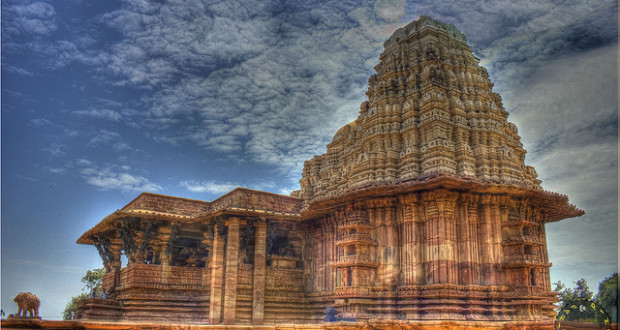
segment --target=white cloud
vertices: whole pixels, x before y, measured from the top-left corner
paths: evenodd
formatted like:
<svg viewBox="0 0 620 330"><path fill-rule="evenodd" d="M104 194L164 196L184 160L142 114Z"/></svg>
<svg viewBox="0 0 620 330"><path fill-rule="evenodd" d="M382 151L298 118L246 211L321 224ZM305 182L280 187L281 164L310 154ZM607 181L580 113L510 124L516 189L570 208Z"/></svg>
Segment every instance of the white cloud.
<svg viewBox="0 0 620 330"><path fill-rule="evenodd" d="M89 109L91 110L75 111L74 110L73 114L84 117L91 117L99 119L104 119L112 121L118 121L123 118L119 113L113 110L107 109Z"/></svg>
<svg viewBox="0 0 620 330"><path fill-rule="evenodd" d="M162 190L162 187L143 176L130 173L131 167L127 165L106 164L102 165L97 165L90 161L85 159L78 159L75 163L78 167L78 172L87 184L94 186L103 190L117 190L128 193L148 191L146 192L156 192Z"/></svg>
<svg viewBox="0 0 620 330"><path fill-rule="evenodd" d="M122 142L117 142L112 145L113 149L117 151L126 151L134 149L126 143Z"/></svg>
<svg viewBox="0 0 620 330"><path fill-rule="evenodd" d="M402 0L377 0L375 4L375 9L379 16L387 21L392 22L399 21L401 17L405 14L405 5L406 1Z"/></svg>
<svg viewBox="0 0 620 330"><path fill-rule="evenodd" d="M33 118L35 119L31 119L30 123L31 122L33 126L38 127L50 125L52 125L54 124L50 121L46 119L42 118Z"/></svg>
<svg viewBox="0 0 620 330"><path fill-rule="evenodd" d="M80 166L88 166L92 165L92 162L86 159L85 159L81 158L83 159L78 159L76 162L77 165Z"/></svg>
<svg viewBox="0 0 620 330"><path fill-rule="evenodd" d="M108 170L95 172L90 176L85 178L88 184L95 186L104 190L119 190L129 192L145 191L150 192L160 191L162 187L141 176L137 176L127 173L115 173Z"/></svg>
<svg viewBox="0 0 620 330"><path fill-rule="evenodd" d="M107 52L88 58L77 44L54 48L54 54L66 54L62 57L93 65L117 78L115 84L148 90L140 102L148 109L147 118L140 117L140 123L159 132L154 139L178 144L190 142L221 154L242 153L245 159L277 165L289 176L297 176L304 160L322 151L338 127L353 119L358 106L364 99L363 91L372 65L369 61L376 61L381 44L389 31L383 31L382 26L394 25L374 16L372 7L360 8L336 2L314 5L297 3L294 10L277 10L282 4L244 1L219 4L198 2L161 5L127 0L124 8L102 16L101 21L122 33L124 38ZM120 105L103 105L102 109L73 112L77 115L114 120L127 119L117 110ZM401 1L388 1L377 6L386 20L395 20L404 7ZM112 131L101 131L88 145L118 142Z"/></svg>
<svg viewBox="0 0 620 330"><path fill-rule="evenodd" d="M66 155L69 148L67 144L61 143L62 144L57 143L54 143L47 147L41 150L49 153L53 156L56 157L62 157Z"/></svg>
<svg viewBox="0 0 620 330"><path fill-rule="evenodd" d="M235 184L229 183L217 183L213 181L202 181L188 180L186 181L182 181L179 185L194 193L200 193L207 192L220 195L228 192L240 186Z"/></svg>
<svg viewBox="0 0 620 330"><path fill-rule="evenodd" d="M91 147L110 146L117 152L132 150L134 149L128 143L124 142L120 134L116 132L100 129L93 138L91 138L87 145Z"/></svg>
<svg viewBox="0 0 620 330"><path fill-rule="evenodd" d="M12 5L8 6L3 5L3 25L2 23L3 32L13 36L23 35L41 37L49 35L57 29L56 19L55 21L56 13L54 7L48 3L40 2L36 2L29 4Z"/></svg>
<svg viewBox="0 0 620 330"><path fill-rule="evenodd" d="M97 134L89 141L88 146L93 146L101 144L109 144L113 142L113 141L120 140L121 138L120 134L116 132L109 131L104 129L102 129L97 132Z"/></svg>
<svg viewBox="0 0 620 330"><path fill-rule="evenodd" d="M62 174L66 173L66 168L59 167L61 168L49 168L49 170L51 173L58 174Z"/></svg>

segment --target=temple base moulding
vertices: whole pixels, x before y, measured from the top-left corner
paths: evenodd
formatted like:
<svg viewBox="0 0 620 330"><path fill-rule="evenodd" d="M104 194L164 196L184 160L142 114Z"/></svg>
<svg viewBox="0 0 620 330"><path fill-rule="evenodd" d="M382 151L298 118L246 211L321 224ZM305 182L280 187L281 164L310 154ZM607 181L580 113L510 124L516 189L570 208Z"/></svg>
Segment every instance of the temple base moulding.
<svg viewBox="0 0 620 330"><path fill-rule="evenodd" d="M459 322L437 321L418 321L414 322L402 321L378 321L370 320L366 322L336 322L330 323L297 325L293 324L263 325L258 326L248 325L214 325L192 324L160 323L134 322L108 322L86 321L55 321L26 318L12 318L8 320L2 319L1 324L2 329L77 329L88 330L93 329L108 330L123 330L136 329L140 330L171 329L198 330L205 329L276 329L280 330L307 329L329 329L333 330L340 329L344 330L367 329L387 330L396 329L416 330L439 329L515 329L554 329L554 322ZM611 329L618 330L618 324L613 323Z"/></svg>

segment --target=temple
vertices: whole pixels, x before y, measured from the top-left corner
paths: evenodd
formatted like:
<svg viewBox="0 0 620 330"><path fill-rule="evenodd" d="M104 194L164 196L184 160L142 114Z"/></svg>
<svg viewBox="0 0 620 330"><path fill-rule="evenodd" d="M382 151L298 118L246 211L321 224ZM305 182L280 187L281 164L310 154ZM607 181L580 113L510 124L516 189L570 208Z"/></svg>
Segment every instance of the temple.
<svg viewBox="0 0 620 330"><path fill-rule="evenodd" d="M87 320L130 321L167 321L208 324L299 324L324 322L326 309L331 307L348 319L359 321L392 320L411 322L437 321L502 323L518 321L525 326L553 325L555 294L551 291L545 224L585 213L568 203L568 197L542 190L534 168L525 165L525 153L515 125L507 121L508 115L484 68L480 67L463 34L454 27L423 16L395 32L384 44L384 50L367 87L368 101L361 103L359 118L338 130L325 153L305 162L299 189L288 196L238 188L211 202L144 193L94 226L80 237L77 243L95 245L107 270L103 284L104 297L87 298L79 307L78 317Z"/></svg>

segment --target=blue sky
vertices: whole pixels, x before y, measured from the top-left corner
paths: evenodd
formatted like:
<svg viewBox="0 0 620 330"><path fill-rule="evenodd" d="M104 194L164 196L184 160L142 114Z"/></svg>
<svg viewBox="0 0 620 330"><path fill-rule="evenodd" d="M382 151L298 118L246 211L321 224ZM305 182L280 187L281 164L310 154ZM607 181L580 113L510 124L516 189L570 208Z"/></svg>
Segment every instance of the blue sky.
<svg viewBox="0 0 620 330"><path fill-rule="evenodd" d="M526 164L536 167L544 189L566 194L587 215L547 226L552 281L570 283L584 276L592 288L618 268L618 76L617 1L392 1L179 1L173 0L151 1L2 1L2 236L2 309L11 314L17 311L12 299L19 291L30 291L42 298L41 316L57 320L70 297L80 292L85 271L102 265L95 248L74 244L79 235L144 191L211 201L238 186L286 194L297 188L303 161L323 152L338 128L355 119L384 41L393 31L424 14L454 25L467 34L470 45L487 70L528 150Z"/></svg>

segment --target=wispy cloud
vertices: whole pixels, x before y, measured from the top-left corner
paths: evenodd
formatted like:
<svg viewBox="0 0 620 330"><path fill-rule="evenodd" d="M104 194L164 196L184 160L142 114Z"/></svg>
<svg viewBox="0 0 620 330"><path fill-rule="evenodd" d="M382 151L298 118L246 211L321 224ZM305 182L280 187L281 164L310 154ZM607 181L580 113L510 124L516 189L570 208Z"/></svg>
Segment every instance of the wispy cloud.
<svg viewBox="0 0 620 330"><path fill-rule="evenodd" d="M40 183L41 181L37 179L30 177L20 175L16 174L15 177L16 177L23 180L34 182Z"/></svg>
<svg viewBox="0 0 620 330"><path fill-rule="evenodd" d="M126 144L122 140L122 138L120 134L116 132L110 131L104 129L100 129L93 138L92 137L88 143L88 146L95 147L95 146L112 145L113 147L118 144ZM119 150L121 149L117 149L116 146L115 149Z"/></svg>
<svg viewBox="0 0 620 330"><path fill-rule="evenodd" d="M148 90L137 107L149 110L140 118L141 124L158 130L157 140L179 144L188 142L222 154L241 153L247 160L277 165L289 176L297 176L304 160L321 151L337 128L354 118L355 109L364 99L363 91L369 73L369 61L376 61L383 40L390 31L380 32L382 26L392 26L404 12L403 1L385 1L381 3L354 4L335 2L313 4L295 3L232 1L225 5L198 1L191 3L166 4L126 1L122 9L100 16L100 22L121 33L124 38L104 51L92 52L86 51L89 41L65 40L54 45L44 44L33 50L54 60L47 67L58 68L75 61L89 65L108 75L115 85ZM124 119L117 103L99 108L74 111L75 115L113 121ZM110 131L100 130L88 145L110 143L118 138ZM354 49L356 56L349 55Z"/></svg>
<svg viewBox="0 0 620 330"><path fill-rule="evenodd" d="M130 192L148 191L149 192L158 191L162 189L162 187L141 176L137 176L126 173L116 173L109 170L96 171L95 173L87 172L86 181L89 184L105 190L118 190Z"/></svg>
<svg viewBox="0 0 620 330"><path fill-rule="evenodd" d="M89 109L91 110L86 110L74 111L73 114L84 117L90 117L98 119L104 119L112 121L118 121L122 118L121 114L113 110L107 109Z"/></svg>
<svg viewBox="0 0 620 330"><path fill-rule="evenodd" d="M188 180L186 181L182 181L179 185L184 188L192 192L196 193L200 193L207 192L215 194L223 194L228 192L240 186L235 184L229 183L217 183L213 181L200 181Z"/></svg>
<svg viewBox="0 0 620 330"><path fill-rule="evenodd" d="M129 166L125 165L108 164L104 165L97 165L86 159L79 159L74 164L77 168L78 173L80 174L87 184L94 186L103 190L118 190L127 193L144 192L142 191L154 192L162 190L162 186L155 183L143 176L129 172L133 169Z"/></svg>
<svg viewBox="0 0 620 330"><path fill-rule="evenodd" d="M102 169L86 168L81 171L82 174L87 183L103 190L118 190L126 192L139 192L144 191L155 192L160 190L163 188L144 177L122 172L116 172L111 169Z"/></svg>
<svg viewBox="0 0 620 330"><path fill-rule="evenodd" d="M66 155L69 148L66 144L62 143L60 144L58 143L54 143L49 146L41 150L44 151L50 154L54 157L62 157Z"/></svg>
<svg viewBox="0 0 620 330"><path fill-rule="evenodd" d="M295 189L283 188L279 188L273 181L265 180L254 180L254 182L244 184L232 182L223 182L215 180L184 180L179 183L179 186L184 188L193 193L210 193L216 195L221 195L229 192L239 187L247 188L257 190L270 191L274 191L281 194L288 194Z"/></svg>
<svg viewBox="0 0 620 330"><path fill-rule="evenodd" d="M41 118L33 118L35 119L31 119L30 121L33 126L38 127L49 125L53 125L53 123L47 119Z"/></svg>
<svg viewBox="0 0 620 330"><path fill-rule="evenodd" d="M24 35L31 36L37 36L42 37L48 35L57 30L56 13L53 6L47 3L41 2L34 2L34 3L2 6L3 17L2 28L6 35L15 37Z"/></svg>

